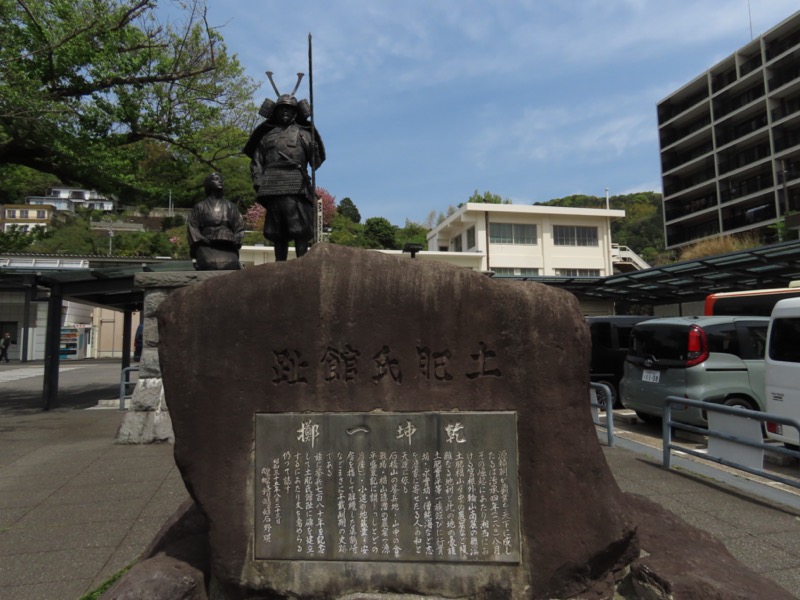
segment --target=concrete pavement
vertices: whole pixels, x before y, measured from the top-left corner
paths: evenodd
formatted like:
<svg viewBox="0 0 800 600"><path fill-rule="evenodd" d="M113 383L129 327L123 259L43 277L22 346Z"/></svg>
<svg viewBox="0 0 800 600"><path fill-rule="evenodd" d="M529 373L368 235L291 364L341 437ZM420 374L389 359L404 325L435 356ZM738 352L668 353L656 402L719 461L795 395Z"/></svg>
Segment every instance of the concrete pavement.
<svg viewBox="0 0 800 600"><path fill-rule="evenodd" d="M118 410L86 408L118 395L120 361L84 361L63 366L71 368L61 373L60 408L46 412L41 411L41 370L35 365L0 365L0 598L19 600L75 600L136 559L187 494L173 461L171 445L115 446L112 441L123 416ZM621 489L648 496L694 525L717 536L737 558L756 571L772 579L800 598L800 503L788 496L785 505L684 470L665 471L656 459L625 446L602 450Z"/></svg>

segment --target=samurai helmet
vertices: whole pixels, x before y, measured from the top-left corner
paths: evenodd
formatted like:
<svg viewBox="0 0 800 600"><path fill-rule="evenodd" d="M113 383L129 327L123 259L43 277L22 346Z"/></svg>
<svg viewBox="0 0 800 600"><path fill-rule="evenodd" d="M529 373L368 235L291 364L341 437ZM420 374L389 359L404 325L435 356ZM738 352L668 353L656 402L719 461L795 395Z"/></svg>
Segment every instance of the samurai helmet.
<svg viewBox="0 0 800 600"><path fill-rule="evenodd" d="M296 98L292 95L287 94L283 94L278 97L274 107L283 106L290 106L296 109L298 106L298 102Z"/></svg>
<svg viewBox="0 0 800 600"><path fill-rule="evenodd" d="M290 106L296 109L301 119L307 119L310 114L310 106L307 100L298 101L295 96L304 75L303 73L297 73L297 81L291 93L285 94L281 94L273 78L273 73L267 70L266 74L277 97L277 102L268 98L264 100L259 110L259 115L269 120L275 108L279 106Z"/></svg>
<svg viewBox="0 0 800 600"><path fill-rule="evenodd" d="M275 101L267 97L262 104L258 112L259 115L266 119L269 118L275 105Z"/></svg>

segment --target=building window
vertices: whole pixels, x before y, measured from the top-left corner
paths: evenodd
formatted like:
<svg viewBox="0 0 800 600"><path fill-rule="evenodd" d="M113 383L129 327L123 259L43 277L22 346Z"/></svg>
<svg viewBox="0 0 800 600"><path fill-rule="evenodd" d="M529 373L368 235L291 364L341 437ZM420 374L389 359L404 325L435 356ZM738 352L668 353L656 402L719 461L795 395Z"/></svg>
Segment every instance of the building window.
<svg viewBox="0 0 800 600"><path fill-rule="evenodd" d="M466 233L467 239L467 249L470 250L476 247L476 236L475 227L473 226L468 229Z"/></svg>
<svg viewBox="0 0 800 600"><path fill-rule="evenodd" d="M536 224L520 224L498 223L490 223L490 243L501 244L537 245L537 229Z"/></svg>
<svg viewBox="0 0 800 600"><path fill-rule="evenodd" d="M29 210L25 209L21 209L20 212L20 218L29 218Z"/></svg>
<svg viewBox="0 0 800 600"><path fill-rule="evenodd" d="M562 246L598 246L598 231L597 227L555 225L553 231L554 244Z"/></svg>
<svg viewBox="0 0 800 600"><path fill-rule="evenodd" d="M574 277L600 277L600 269L555 269L555 273L557 276Z"/></svg>
<svg viewBox="0 0 800 600"><path fill-rule="evenodd" d="M16 209L7 209L6 212L6 218L14 219L17 217L16 213L17 213Z"/></svg>
<svg viewBox="0 0 800 600"><path fill-rule="evenodd" d="M452 239L452 244L454 253L455 252L462 252L463 250L463 246L462 237L463 236L459 235Z"/></svg>
<svg viewBox="0 0 800 600"><path fill-rule="evenodd" d="M36 214L37 219L45 219L46 217L46 211L44 210L38 210L37 209Z"/></svg>
<svg viewBox="0 0 800 600"><path fill-rule="evenodd" d="M495 273L495 277L531 277L538 276L539 272L539 268L525 268L503 267L493 267L492 270Z"/></svg>

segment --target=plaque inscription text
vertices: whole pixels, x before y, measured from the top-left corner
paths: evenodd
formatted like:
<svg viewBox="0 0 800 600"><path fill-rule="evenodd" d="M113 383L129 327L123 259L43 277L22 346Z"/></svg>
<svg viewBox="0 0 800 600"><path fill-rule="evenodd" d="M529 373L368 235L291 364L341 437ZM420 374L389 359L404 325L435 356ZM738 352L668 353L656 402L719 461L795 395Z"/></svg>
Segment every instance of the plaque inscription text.
<svg viewBox="0 0 800 600"><path fill-rule="evenodd" d="M515 563L520 562L516 414L512 412L433 412L429 413L305 413L257 414L255 421L255 559L401 561L490 562Z"/></svg>

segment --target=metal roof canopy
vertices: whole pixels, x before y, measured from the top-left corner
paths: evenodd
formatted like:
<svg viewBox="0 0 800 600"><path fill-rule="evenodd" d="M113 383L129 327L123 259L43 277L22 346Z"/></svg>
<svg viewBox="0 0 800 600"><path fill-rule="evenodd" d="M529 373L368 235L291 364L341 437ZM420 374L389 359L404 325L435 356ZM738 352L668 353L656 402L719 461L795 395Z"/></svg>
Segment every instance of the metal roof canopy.
<svg viewBox="0 0 800 600"><path fill-rule="evenodd" d="M583 297L656 305L702 300L710 293L778 287L786 287L792 280L800 280L800 241L796 240L753 249L750 249L605 277L563 277L559 276L503 277L507 280L533 281L559 287ZM24 277L28 283L32 274L38 286L48 288L58 287L64 299L123 311L141 309L143 294L133 286L134 275L139 272L194 271L191 261L171 261L133 266L57 271L46 271L30 269L0 269L0 288L14 288Z"/></svg>
<svg viewBox="0 0 800 600"><path fill-rule="evenodd" d="M562 288L582 297L655 305L672 304L702 300L711 293L786 287L791 281L800 280L800 241L795 240L753 249L744 250L637 271L605 277L527 277L514 279L539 282Z"/></svg>
<svg viewBox="0 0 800 600"><path fill-rule="evenodd" d="M158 263L106 268L58 270L47 271L28 268L0 269L0 289L23 290L26 295L26 304L33 299L40 301L46 298L31 296L44 288L49 289L45 346L43 395L44 411L57 406L60 352L61 317L63 300L70 300L80 303L124 311L123 348L131 348L132 312L143 307L143 292L134 287L134 277L136 273L145 272L195 270L191 261L172 261L167 263ZM122 371L130 366L130 353L122 351ZM23 336L27 339L27 324Z"/></svg>
<svg viewBox="0 0 800 600"><path fill-rule="evenodd" d="M11 280L16 275L34 276L37 286L52 290L56 288L63 299L105 308L122 311L132 311L141 310L143 302L143 292L134 287L134 277L136 273L151 272L194 271L192 261L172 261L168 262L118 267L45 271L32 269L0 270L0 288L7 277ZM11 276L7 275L6 271L12 272Z"/></svg>

